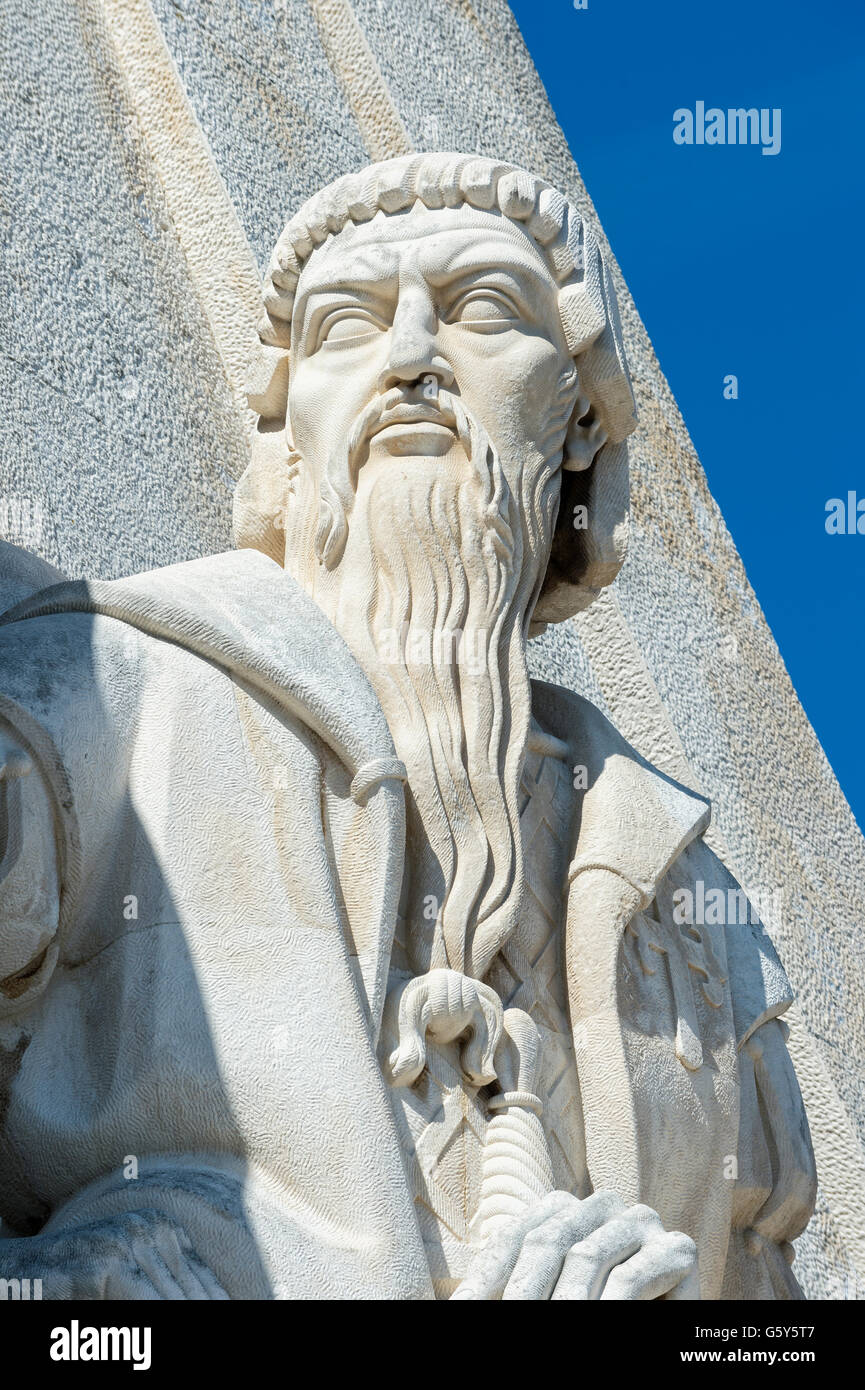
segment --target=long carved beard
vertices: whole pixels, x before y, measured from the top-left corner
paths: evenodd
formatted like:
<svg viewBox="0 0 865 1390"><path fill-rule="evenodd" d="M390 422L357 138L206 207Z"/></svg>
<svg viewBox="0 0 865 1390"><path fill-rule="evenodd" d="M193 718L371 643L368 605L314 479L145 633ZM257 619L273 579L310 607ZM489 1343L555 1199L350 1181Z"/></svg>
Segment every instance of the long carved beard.
<svg viewBox="0 0 865 1390"><path fill-rule="evenodd" d="M441 391L438 409L452 416L465 459L455 471L436 458L413 466L408 472L385 466L371 489L366 507L370 586L345 635L364 624L361 659L381 701L398 753L408 770L408 855L403 889L404 945L412 968L419 973L443 965L480 978L519 920L524 884L519 818L520 782L531 711L525 648L528 623L541 581L558 503L557 457L534 473L533 496L514 497L486 433L456 397Z"/></svg>
<svg viewBox="0 0 865 1390"><path fill-rule="evenodd" d="M464 458L413 461L408 470L387 461L369 491L361 517L354 495L359 453L379 410L393 403L391 393L368 410L321 486L314 550L333 570L339 596L325 607L364 668L379 697L399 756L407 767L408 844L402 903L404 946L410 967L419 973L444 965L481 979L519 920L524 887L520 825L520 782L531 713L530 687L525 656L528 625L541 585L559 505L559 472L565 427L575 395L575 373L564 378L541 448L541 459L521 470L514 493L485 431L457 397L440 390L437 405L443 416L452 419Z"/></svg>
<svg viewBox="0 0 865 1390"><path fill-rule="evenodd" d="M503 942L516 923L522 874L518 816L519 775L528 727L529 693L514 591L522 568L522 540L512 498L496 460L483 481L480 468L458 485L434 471L420 473L393 490L384 478L370 499L370 539L380 576L372 618L374 641L384 657L377 685L398 750L409 772L409 868L404 900L409 954L416 971L444 966L481 976L490 958L490 944ZM488 453L476 430L469 430L472 455L485 459Z"/></svg>

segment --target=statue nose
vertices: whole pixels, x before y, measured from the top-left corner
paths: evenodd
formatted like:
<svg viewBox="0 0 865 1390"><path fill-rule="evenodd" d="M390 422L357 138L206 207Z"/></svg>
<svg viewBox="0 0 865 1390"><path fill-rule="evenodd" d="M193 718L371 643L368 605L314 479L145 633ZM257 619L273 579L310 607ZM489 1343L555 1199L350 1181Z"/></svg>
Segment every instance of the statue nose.
<svg viewBox="0 0 865 1390"><path fill-rule="evenodd" d="M450 387L454 381L453 369L443 356L435 350L435 339L428 343L418 341L401 346L401 351L389 353L388 362L379 379L379 388L382 393L395 386L419 383L431 375L437 378L440 387Z"/></svg>
<svg viewBox="0 0 865 1390"><path fill-rule="evenodd" d="M379 380L379 389L383 392L395 386L419 382L428 375L435 375L440 386L448 387L454 383L454 372L446 358L441 353L436 331L437 318L434 306L425 298L411 296L400 302L391 330L387 361Z"/></svg>

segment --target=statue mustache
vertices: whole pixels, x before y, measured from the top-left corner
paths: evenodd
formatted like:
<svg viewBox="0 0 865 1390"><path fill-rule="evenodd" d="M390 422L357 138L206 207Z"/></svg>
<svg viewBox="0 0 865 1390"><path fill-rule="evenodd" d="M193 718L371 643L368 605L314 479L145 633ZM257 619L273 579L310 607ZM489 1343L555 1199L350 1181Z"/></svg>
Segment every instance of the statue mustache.
<svg viewBox="0 0 865 1390"><path fill-rule="evenodd" d="M469 416L458 397L438 385L437 379L431 374L421 384L413 386L395 386L374 397L361 411L350 429L347 440L332 458L320 485L320 512L315 544L317 559L329 569L338 564L343 552L348 530L348 516L352 507L359 473L367 454L369 442L377 432L391 424L406 421L429 421L452 429L456 437L469 448L470 430Z"/></svg>
<svg viewBox="0 0 865 1390"><path fill-rule="evenodd" d="M350 480L355 486L364 450L376 433L395 423L433 422L454 430L458 427L453 395L439 386L435 378L431 376L419 387L393 387L381 395L377 396L360 412L349 433L347 446Z"/></svg>

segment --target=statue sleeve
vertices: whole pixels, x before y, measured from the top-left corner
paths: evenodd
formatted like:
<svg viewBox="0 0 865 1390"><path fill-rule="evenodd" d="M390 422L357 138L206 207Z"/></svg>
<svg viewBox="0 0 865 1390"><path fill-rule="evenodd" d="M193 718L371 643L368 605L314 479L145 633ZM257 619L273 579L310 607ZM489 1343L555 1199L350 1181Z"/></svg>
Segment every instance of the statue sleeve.
<svg viewBox="0 0 865 1390"><path fill-rule="evenodd" d="M792 1241L803 1232L813 1212L817 1180L809 1127L796 1075L787 1047L788 1027L781 1017L793 1001L793 991L767 931L731 874L703 843L699 848L705 879L723 889L728 908L725 929L727 966L740 1077L739 1137L730 1240L722 1298L772 1300L803 1298L792 1268L794 1253Z"/></svg>
<svg viewBox="0 0 865 1390"><path fill-rule="evenodd" d="M44 976L49 957L56 953L60 892L57 849L52 801L41 775L25 747L9 731L0 730L0 1017L16 1008L31 989L37 976Z"/></svg>
<svg viewBox="0 0 865 1390"><path fill-rule="evenodd" d="M743 1299L797 1299L803 1297L792 1268L794 1256L792 1241L803 1232L813 1212L817 1181L809 1128L796 1075L786 1046L787 1026L775 1017L754 1031L740 1052L740 1122L737 1176L724 1296Z"/></svg>

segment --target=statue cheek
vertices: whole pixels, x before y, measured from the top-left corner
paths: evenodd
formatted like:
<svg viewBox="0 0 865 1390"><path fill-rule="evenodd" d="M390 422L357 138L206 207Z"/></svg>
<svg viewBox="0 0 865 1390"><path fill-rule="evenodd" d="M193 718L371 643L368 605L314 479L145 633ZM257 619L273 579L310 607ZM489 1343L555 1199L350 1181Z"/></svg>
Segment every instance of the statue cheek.
<svg viewBox="0 0 865 1390"><path fill-rule="evenodd" d="M525 371L525 379L534 388L556 391L563 375L573 364L573 360L564 348L560 348L546 338L539 336L529 339L524 355Z"/></svg>
<svg viewBox="0 0 865 1390"><path fill-rule="evenodd" d="M313 462L326 460L348 433L368 397L355 378L313 371L308 363L296 383L292 383L289 393L288 412L290 434L293 444L303 457Z"/></svg>
<svg viewBox="0 0 865 1390"><path fill-rule="evenodd" d="M489 366L490 372L500 380L510 382L511 389L524 393L537 394L541 398L556 390L563 373L571 363L570 357L543 335L525 332L514 336L513 342Z"/></svg>
<svg viewBox="0 0 865 1390"><path fill-rule="evenodd" d="M487 400L508 407L528 396L538 396L538 406L555 391L559 380L570 359L545 337L525 332L486 336L478 335L469 360L465 354L452 356L457 381L467 396L470 380L473 390Z"/></svg>
<svg viewBox="0 0 865 1390"><path fill-rule="evenodd" d="M512 423L513 428L520 431L528 440L538 440L548 432L553 416L558 412L562 378L571 360L559 354L551 344L541 342L524 352L521 371L503 403L503 413Z"/></svg>

